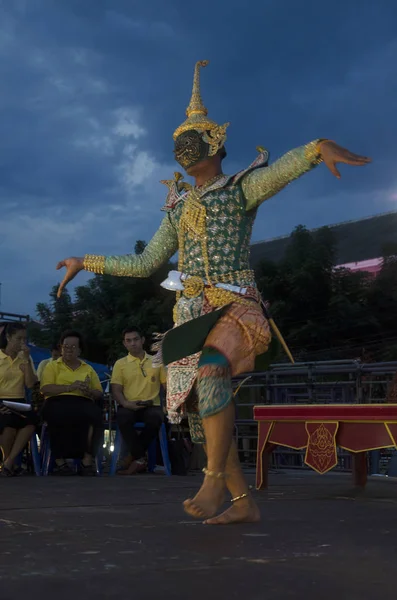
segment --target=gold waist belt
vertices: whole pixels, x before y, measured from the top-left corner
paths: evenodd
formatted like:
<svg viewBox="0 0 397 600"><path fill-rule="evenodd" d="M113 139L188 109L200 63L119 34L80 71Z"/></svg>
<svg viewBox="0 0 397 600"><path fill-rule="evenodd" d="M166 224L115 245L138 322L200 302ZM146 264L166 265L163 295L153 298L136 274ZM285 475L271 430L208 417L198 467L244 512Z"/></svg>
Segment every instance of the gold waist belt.
<svg viewBox="0 0 397 600"><path fill-rule="evenodd" d="M196 276L191 276L183 281L184 288L183 295L188 298L196 298L204 292L207 299L213 307L219 307L231 302L246 303L252 301L253 299L257 300L258 293L256 289L241 282L247 282L253 284L254 280L254 272L250 270L246 270L224 274L211 276L211 283L207 283L203 278ZM244 293L239 294L238 291L232 291L214 286L219 283L236 285L237 280L239 287L247 289Z"/></svg>
<svg viewBox="0 0 397 600"><path fill-rule="evenodd" d="M210 276L211 280L208 284L204 277L190 275L182 281L185 289L184 295L187 295L185 290L191 289L193 293L197 289L197 293L190 297L198 296L203 291L205 287L210 287L216 284L229 284L241 287L245 287L250 284L252 285L255 280L255 274L253 270L243 270L241 271L237 271L224 274L216 274Z"/></svg>

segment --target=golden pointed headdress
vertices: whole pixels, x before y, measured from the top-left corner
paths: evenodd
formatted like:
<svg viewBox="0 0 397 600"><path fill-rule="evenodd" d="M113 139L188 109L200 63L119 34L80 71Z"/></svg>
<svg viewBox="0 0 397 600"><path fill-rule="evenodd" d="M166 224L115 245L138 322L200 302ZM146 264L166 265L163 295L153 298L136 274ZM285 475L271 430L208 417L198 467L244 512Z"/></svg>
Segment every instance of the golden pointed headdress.
<svg viewBox="0 0 397 600"><path fill-rule="evenodd" d="M190 102L186 110L187 119L176 129L173 135L174 141L180 135L185 132L193 129L203 134L204 141L210 145L210 150L209 155L212 156L223 146L226 140L226 129L229 123L220 126L212 120L208 118L208 112L203 103L200 92L200 68L208 66L208 60L203 61L198 61L195 66L194 72L193 87Z"/></svg>

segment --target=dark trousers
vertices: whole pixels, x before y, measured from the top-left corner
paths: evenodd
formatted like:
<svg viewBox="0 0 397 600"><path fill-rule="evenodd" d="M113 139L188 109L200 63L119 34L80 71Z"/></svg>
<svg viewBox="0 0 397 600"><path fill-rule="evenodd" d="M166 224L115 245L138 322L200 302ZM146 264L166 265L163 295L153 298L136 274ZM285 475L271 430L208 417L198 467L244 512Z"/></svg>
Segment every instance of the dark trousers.
<svg viewBox="0 0 397 600"><path fill-rule="evenodd" d="M117 413L116 419L124 442L128 451L135 460L142 458L145 454L152 441L155 439L164 420L164 413L161 407L157 406L144 407L138 410L133 410L119 406ZM140 432L133 426L138 422L142 422L145 426Z"/></svg>
<svg viewBox="0 0 397 600"><path fill-rule="evenodd" d="M32 410L32 411L23 412L19 413L16 411L12 411L9 413L0 413L0 435L4 429L9 428L17 430L21 430L27 426L33 425L37 425L39 420L36 412ZM10 397L9 401L24 403L27 401L23 398L19 399L11 398ZM0 407L3 406L2 403L5 399L0 401Z"/></svg>
<svg viewBox="0 0 397 600"><path fill-rule="evenodd" d="M51 451L54 458L83 458L85 452L93 456L97 454L103 433L103 417L101 408L88 398L70 395L63 395L50 398L46 401L43 411L43 419L47 422L50 440ZM89 444L89 427L93 427L93 434Z"/></svg>

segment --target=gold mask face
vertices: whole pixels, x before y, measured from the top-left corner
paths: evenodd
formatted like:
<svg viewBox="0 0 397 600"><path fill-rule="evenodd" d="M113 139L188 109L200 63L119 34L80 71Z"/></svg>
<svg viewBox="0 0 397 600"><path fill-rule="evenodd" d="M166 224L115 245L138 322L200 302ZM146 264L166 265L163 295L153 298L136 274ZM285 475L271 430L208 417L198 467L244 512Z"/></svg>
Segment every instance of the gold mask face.
<svg viewBox="0 0 397 600"><path fill-rule="evenodd" d="M210 146L203 139L202 134L193 129L180 134L175 141L174 152L176 160L185 170L195 165L209 156Z"/></svg>

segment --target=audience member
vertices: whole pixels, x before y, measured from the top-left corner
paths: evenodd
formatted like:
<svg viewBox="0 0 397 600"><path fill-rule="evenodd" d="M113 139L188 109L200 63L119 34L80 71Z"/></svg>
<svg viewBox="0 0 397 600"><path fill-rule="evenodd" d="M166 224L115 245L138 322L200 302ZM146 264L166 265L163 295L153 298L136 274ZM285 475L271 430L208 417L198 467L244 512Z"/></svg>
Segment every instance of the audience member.
<svg viewBox="0 0 397 600"><path fill-rule="evenodd" d="M26 343L26 328L24 324L19 322L11 322L0 325L0 444L2 451L2 462L0 470L0 475L9 477L20 474L21 470L16 467L15 460L28 443L34 432L37 421L37 415L33 410L22 412L9 408L3 404L4 400L26 403L25 392L25 387L32 388L37 380L33 364L30 355L30 350Z"/></svg>
<svg viewBox="0 0 397 600"><path fill-rule="evenodd" d="M83 348L82 338L79 332L70 330L64 333L60 340L61 357L47 364L44 369L41 381L41 391L46 399L43 411L43 417L48 426L52 454L56 460L56 473L65 475L74 473L65 459L69 458L82 459L79 474L84 475L90 475L94 474L93 465L93 458L97 454L102 435L103 427L102 412L101 407L94 402L102 400L103 391L98 376L92 367L79 358Z"/></svg>
<svg viewBox="0 0 397 600"><path fill-rule="evenodd" d="M119 473L125 475L131 475L146 470L146 452L151 442L157 436L164 419L164 412L161 406L160 397L160 386L166 384L166 372L164 368L153 367L152 358L143 348L145 340L137 328L132 327L124 330L123 335L123 344L128 352L127 356L117 361L114 366L111 379L111 392L113 397L118 405L116 420L128 453L125 466ZM139 434L134 425L138 422L144 422L144 429Z"/></svg>
<svg viewBox="0 0 397 600"><path fill-rule="evenodd" d="M43 360L39 363L37 370L37 377L40 382L41 378L41 377L45 367L47 364L60 358L61 354L60 347L59 349L59 344L53 344L52 348L51 349L51 357Z"/></svg>

